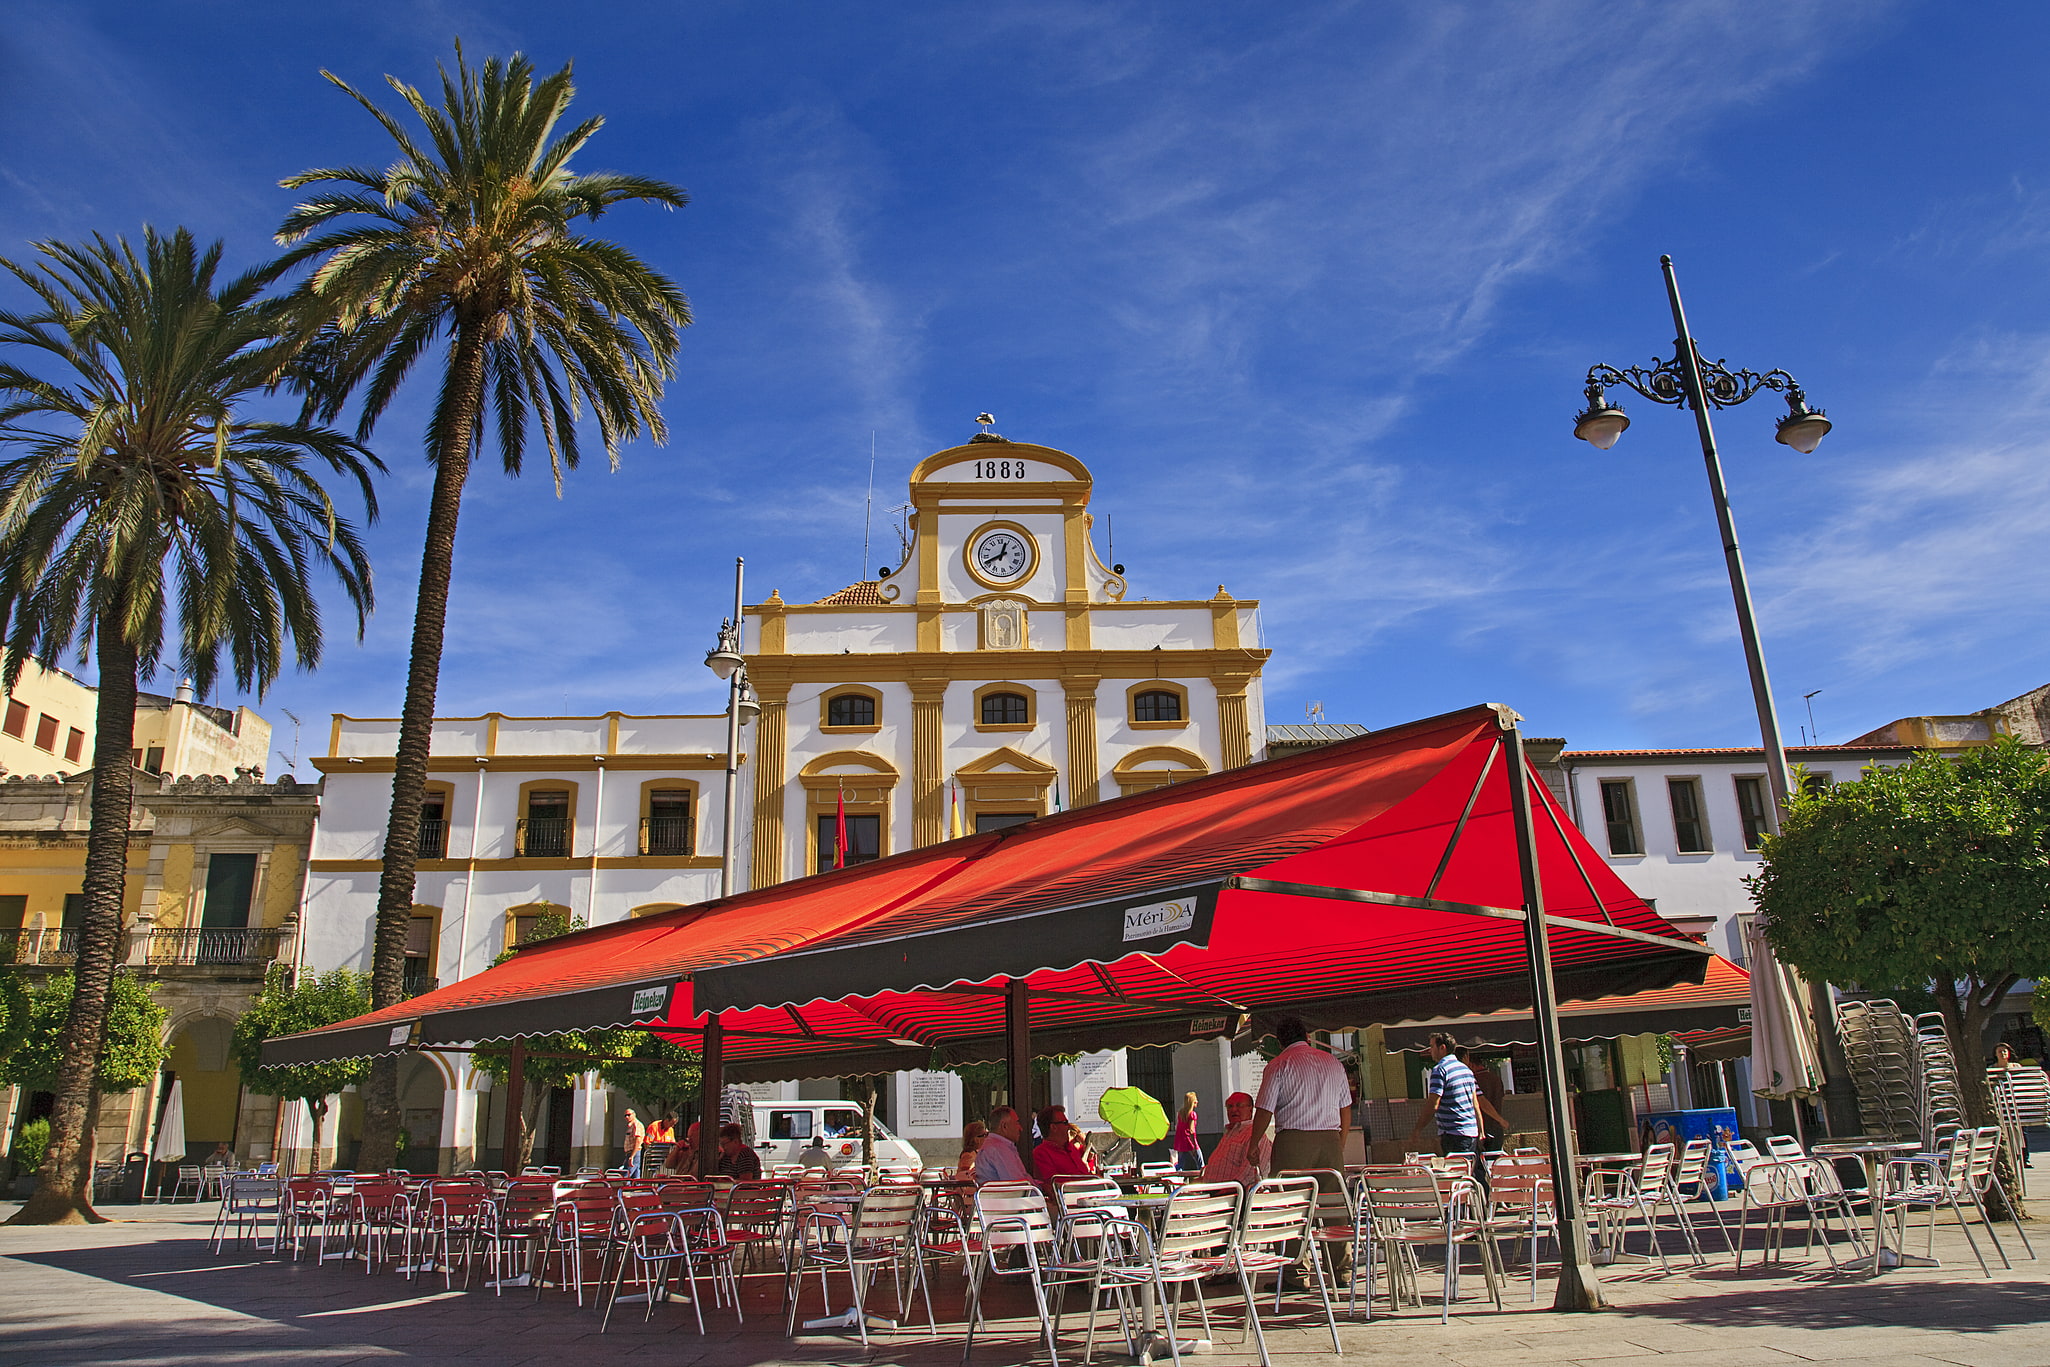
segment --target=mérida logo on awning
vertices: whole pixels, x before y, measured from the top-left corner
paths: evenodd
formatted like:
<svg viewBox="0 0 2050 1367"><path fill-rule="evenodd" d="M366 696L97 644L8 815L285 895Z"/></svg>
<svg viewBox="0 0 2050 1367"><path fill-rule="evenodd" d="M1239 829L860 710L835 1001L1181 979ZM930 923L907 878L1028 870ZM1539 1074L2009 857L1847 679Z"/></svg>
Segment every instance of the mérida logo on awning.
<svg viewBox="0 0 2050 1367"><path fill-rule="evenodd" d="M1197 898L1189 897L1129 907L1124 910L1123 941L1128 942L1191 930L1196 920Z"/></svg>

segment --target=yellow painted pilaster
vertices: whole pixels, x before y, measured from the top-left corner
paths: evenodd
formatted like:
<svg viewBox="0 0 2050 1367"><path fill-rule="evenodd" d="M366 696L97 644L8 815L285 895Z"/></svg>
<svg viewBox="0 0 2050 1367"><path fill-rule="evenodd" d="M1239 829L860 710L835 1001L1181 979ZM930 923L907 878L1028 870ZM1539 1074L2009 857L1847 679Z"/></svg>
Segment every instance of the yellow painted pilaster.
<svg viewBox="0 0 2050 1367"><path fill-rule="evenodd" d="M784 873L784 790L787 754L787 686L766 687L756 681L761 710L755 722L757 758L755 806L751 860L751 886L761 888L782 881Z"/></svg>
<svg viewBox="0 0 2050 1367"><path fill-rule="evenodd" d="M1067 761L1070 806L1077 808L1094 804L1097 800L1100 781L1096 723L1096 696L1099 679L1090 677L1062 679L1066 705Z"/></svg>
<svg viewBox="0 0 2050 1367"><path fill-rule="evenodd" d="M947 685L945 680L928 678L911 680L913 723L913 846L920 847L947 839L944 781L943 701Z"/></svg>

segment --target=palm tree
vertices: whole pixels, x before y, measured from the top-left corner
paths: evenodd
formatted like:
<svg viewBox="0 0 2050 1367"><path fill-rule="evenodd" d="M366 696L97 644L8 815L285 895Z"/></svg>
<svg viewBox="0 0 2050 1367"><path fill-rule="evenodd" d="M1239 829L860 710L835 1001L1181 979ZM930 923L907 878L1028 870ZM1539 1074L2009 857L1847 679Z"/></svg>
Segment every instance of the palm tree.
<svg viewBox="0 0 2050 1367"><path fill-rule="evenodd" d="M300 668L314 667L322 649L321 619L308 574L316 562L332 570L356 613L359 638L372 598L368 561L354 529L322 488L320 467L353 479L374 519L370 469L383 467L353 440L316 425L242 418L238 408L275 387L303 332L287 310L260 297L282 268L267 265L217 285L221 244L201 250L183 228L166 237L145 228L140 254L125 240L36 244L42 263L0 262L39 302L31 311L0 311L0 493L0 675L11 688L29 658L97 657L96 736L75 988L62 1042L51 1139L35 1193L14 1222L45 1223L88 1220L96 1097L93 1084L121 931L132 792L131 750L138 683L162 662L168 631L177 667L204 695L215 684L224 648L237 686L261 693L282 669L288 645Z"/></svg>
<svg viewBox="0 0 2050 1367"><path fill-rule="evenodd" d="M424 445L435 467L382 866L372 965L373 1008L402 1000L404 951L413 906L418 838L461 497L476 446L492 426L505 473L520 473L531 424L545 445L558 494L564 470L579 464L578 419L589 409L614 469L619 444L642 433L667 438L658 404L690 312L677 285L616 244L577 231L616 204L640 201L677 209L687 202L683 191L657 180L609 173L578 175L569 166L603 123L596 117L556 134L574 92L569 67L539 81L522 55L472 68L458 47L456 72L442 68L439 105L412 86L386 78L425 131L421 137L331 72L322 74L365 108L397 145L397 161L385 170L345 167L308 171L283 181L286 188L323 187L290 213L277 235L294 262L317 261L302 291L308 318L326 327L319 341L323 362L300 383L311 413L331 420L360 393L358 436L366 438L418 362L432 352L439 383ZM397 1130L396 1059L376 1062L366 1089L361 1165L374 1169L390 1164Z"/></svg>

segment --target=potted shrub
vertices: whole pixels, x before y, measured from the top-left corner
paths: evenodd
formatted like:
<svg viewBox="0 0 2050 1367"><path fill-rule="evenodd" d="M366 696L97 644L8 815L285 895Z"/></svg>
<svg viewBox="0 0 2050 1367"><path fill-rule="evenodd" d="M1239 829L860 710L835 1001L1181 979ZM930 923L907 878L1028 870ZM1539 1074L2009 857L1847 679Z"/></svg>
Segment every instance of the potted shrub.
<svg viewBox="0 0 2050 1367"><path fill-rule="evenodd" d="M17 1134L13 1149L15 1164L14 1193L24 1200L32 1195L36 1186L36 1174L47 1151L50 1135L50 1125L48 1119L38 1119L22 1125Z"/></svg>

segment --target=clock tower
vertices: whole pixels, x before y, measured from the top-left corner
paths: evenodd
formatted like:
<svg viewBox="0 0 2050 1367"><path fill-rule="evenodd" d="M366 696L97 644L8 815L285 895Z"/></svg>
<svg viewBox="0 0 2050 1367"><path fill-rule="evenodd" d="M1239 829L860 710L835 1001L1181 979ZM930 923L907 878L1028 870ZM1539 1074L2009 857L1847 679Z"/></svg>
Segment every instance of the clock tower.
<svg viewBox="0 0 2050 1367"><path fill-rule="evenodd" d="M1213 597L1131 601L1122 568L1104 562L1093 534L1090 472L1066 452L985 433L921 461L909 478L909 541L901 563L812 602L786 602L778 592L747 610L746 667L763 704L751 749L754 817L750 883L756 887L832 867L835 859L858 861L1242 765L1258 755L1264 735L1258 605L1218 590Z"/></svg>

